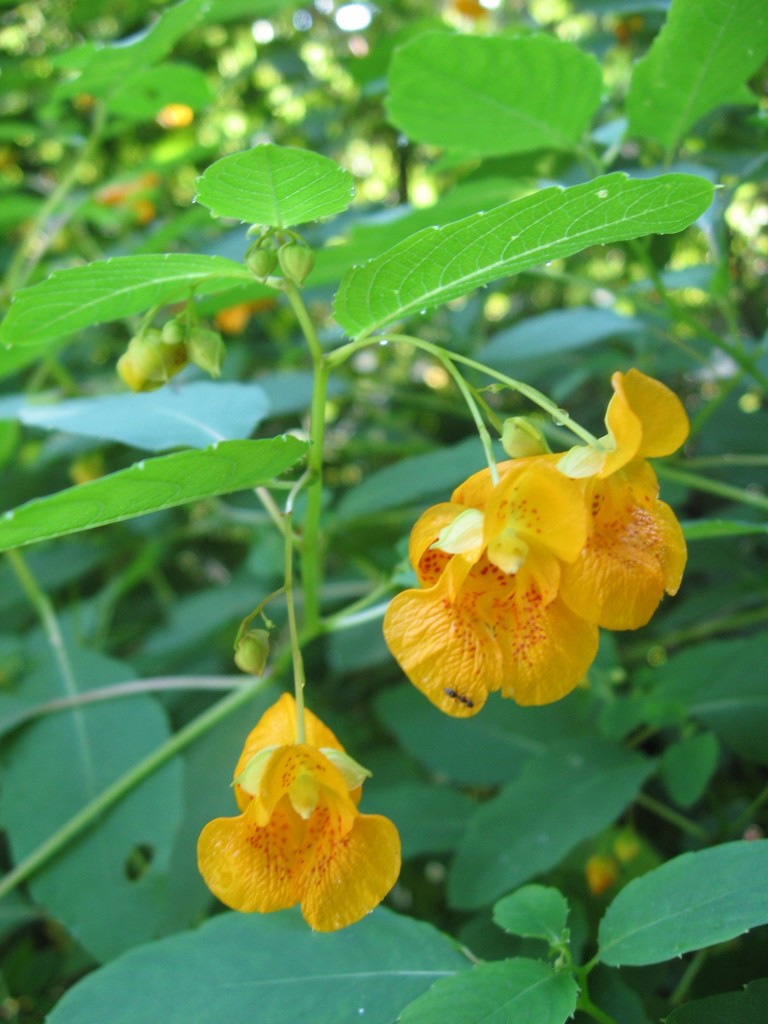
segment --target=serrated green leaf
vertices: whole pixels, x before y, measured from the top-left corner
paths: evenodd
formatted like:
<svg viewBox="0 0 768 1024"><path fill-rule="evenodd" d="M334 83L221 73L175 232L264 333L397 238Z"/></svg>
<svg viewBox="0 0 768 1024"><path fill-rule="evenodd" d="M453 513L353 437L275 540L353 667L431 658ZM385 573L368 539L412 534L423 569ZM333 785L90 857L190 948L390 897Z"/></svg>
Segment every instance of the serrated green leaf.
<svg viewBox="0 0 768 1024"><path fill-rule="evenodd" d="M768 8L763 0L672 0L667 21L647 53L635 67L627 99L630 134L657 140L668 150L673 149L689 128L708 112L724 104L757 104L757 98L744 83L763 63L768 55Z"/></svg>
<svg viewBox="0 0 768 1024"><path fill-rule="evenodd" d="M169 254L119 257L57 272L41 283L17 292L6 317L0 325L0 343L6 346L37 346L41 342L58 338L92 325L133 315L155 306L187 299L193 291L205 293L224 290L237 281L252 280L252 276L243 265L221 257L190 254Z"/></svg>
<svg viewBox="0 0 768 1024"><path fill-rule="evenodd" d="M477 810L454 860L449 877L448 894L451 905L461 909L474 909L484 905L555 865L579 842L593 835L611 823L632 800L653 767L650 761L617 745L596 739L562 743L546 757L529 760L515 780Z"/></svg>
<svg viewBox="0 0 768 1024"><path fill-rule="evenodd" d="M263 1024L285 1024L289 1021L326 1024L363 1020L368 1024L391 1024L401 1009L437 980L468 968L468 961L455 950L453 942L428 925L379 908L354 926L322 936L312 932L294 911L265 915L224 913L205 923L199 929L138 948L82 980L67 992L48 1017L48 1024L87 1024L108 1020L112 1024L202 1023L211 1019L211 995L215 992L215 1017L230 1024L253 1024L255 1017Z"/></svg>
<svg viewBox="0 0 768 1024"><path fill-rule="evenodd" d="M396 50L390 66L388 111L391 121L413 140L481 156L524 152L547 148L566 150L573 148L588 128L601 99L602 71L595 58L579 50L574 44L544 35L511 37L458 35L443 32L422 34Z"/></svg>
<svg viewBox="0 0 768 1024"><path fill-rule="evenodd" d="M252 441L227 441L201 451L188 451L146 460L117 473L67 489L51 496L33 500L5 513L0 519L0 551L116 522L218 495L260 486L294 465L306 451L306 444L286 435L272 439Z"/></svg>
<svg viewBox="0 0 768 1024"><path fill-rule="evenodd" d="M56 404L24 405L16 412L20 421L30 426L115 441L153 452L179 447L203 448L220 441L246 438L268 413L269 403L266 394L259 385L232 382L192 381L149 393L113 395L64 401Z"/></svg>
<svg viewBox="0 0 768 1024"><path fill-rule="evenodd" d="M350 335L364 335L411 314L458 297L483 284L552 259L576 253L592 245L635 238L646 234L676 232L691 224L709 206L714 191L709 181L680 173L635 181L618 172L567 189L551 188L441 227L424 229L377 258L344 274L334 305L335 318Z"/></svg>
<svg viewBox="0 0 768 1024"><path fill-rule="evenodd" d="M551 944L559 942L566 924L569 909L567 900L560 891L554 888L538 885L528 885L505 897L493 906L493 919L498 926L511 934L527 938L540 938Z"/></svg>
<svg viewBox="0 0 768 1024"><path fill-rule="evenodd" d="M628 884L613 900L600 924L598 956L602 962L612 966L640 966L661 962L694 950L732 939L751 928L768 923L768 891L764 882L768 868L768 840L729 843L699 852L683 854Z"/></svg>
<svg viewBox="0 0 768 1024"><path fill-rule="evenodd" d="M216 214L256 224L285 228L341 212L349 206L354 194L353 180L350 174L328 158L310 151L267 143L249 150L224 157L211 165L197 181L197 200Z"/></svg>
<svg viewBox="0 0 768 1024"><path fill-rule="evenodd" d="M665 1024L765 1024L766 1010L768 1003L768 979L763 978L749 983L742 991L722 993L705 999L696 1000L676 1009L670 1016L664 1019Z"/></svg>
<svg viewBox="0 0 768 1024"><path fill-rule="evenodd" d="M437 982L432 989L406 1008L398 1019L398 1024L477 1024L556 1024L563 1024L575 1011L579 988L571 974L554 972L549 965L537 960L518 958L504 961L477 964L470 972Z"/></svg>
<svg viewBox="0 0 768 1024"><path fill-rule="evenodd" d="M96 829L83 834L32 876L29 885L36 902L61 921L97 959L107 959L152 937L164 907L164 892L172 843L182 814L180 763L176 762L157 771L110 810ZM14 861L19 862L107 787L170 736L164 713L152 697L141 695L114 702L85 705L50 715L28 725L9 747L0 806ZM95 653L69 648L72 681L61 677L55 659L43 651L37 673L25 680L25 689L53 698L92 688L136 678L132 668ZM131 859L143 847L148 861L131 877Z"/></svg>

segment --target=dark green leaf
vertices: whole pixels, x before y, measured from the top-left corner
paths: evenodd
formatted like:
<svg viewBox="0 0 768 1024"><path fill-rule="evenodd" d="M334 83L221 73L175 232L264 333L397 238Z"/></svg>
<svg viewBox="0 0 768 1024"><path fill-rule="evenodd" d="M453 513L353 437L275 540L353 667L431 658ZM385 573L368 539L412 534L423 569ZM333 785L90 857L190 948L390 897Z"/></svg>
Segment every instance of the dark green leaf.
<svg viewBox="0 0 768 1024"><path fill-rule="evenodd" d="M599 927L599 958L610 966L639 966L660 962L693 950L729 940L756 926L768 923L768 891L764 882L768 868L768 840L733 842L695 853L683 854L628 884L611 903Z"/></svg>
<svg viewBox="0 0 768 1024"><path fill-rule="evenodd" d="M481 36L423 33L396 50L390 66L388 112L393 123L413 140L482 156L550 148L572 150L588 127L601 100L602 72L596 60L572 44L549 36Z"/></svg>
<svg viewBox="0 0 768 1024"><path fill-rule="evenodd" d="M471 822L451 868L448 891L451 905L463 909L479 908L554 866L578 843L609 825L632 800L654 766L647 759L605 741L592 739L562 743L546 757L529 760L514 781L505 787L498 796L481 805Z"/></svg>
<svg viewBox="0 0 768 1024"><path fill-rule="evenodd" d="M408 858L429 853L451 853L459 843L475 805L468 796L442 786L424 783L401 783L397 785L379 788L369 783L366 789L366 810L384 815L394 821L401 835L403 857Z"/></svg>
<svg viewBox="0 0 768 1024"><path fill-rule="evenodd" d="M249 150L224 157L209 167L197 181L197 200L216 214L256 224L285 228L341 212L351 203L354 193L352 176L331 160L314 152L266 143Z"/></svg>
<svg viewBox="0 0 768 1024"><path fill-rule="evenodd" d="M113 807L95 829L82 835L33 876L30 883L32 895L53 916L59 919L96 958L107 959L153 936L164 905L163 888L168 876L171 845L182 813L180 764L164 766ZM0 808L15 862L25 857L116 779L169 737L168 727L159 705L149 696L137 696L114 702L88 705L55 713L26 727L9 751ZM60 678L53 657L47 658L25 685L28 690L60 696L90 688L135 678L132 669L92 652L69 650L73 680Z"/></svg>
<svg viewBox="0 0 768 1024"><path fill-rule="evenodd" d="M481 212L445 226L423 229L379 257L348 272L343 278L334 306L335 318L350 335L365 335L396 320L463 295L481 285L553 259L576 253L591 245L636 238L647 234L677 232L691 224L710 204L714 190L708 181L689 175L673 174L635 181L618 172L566 189L548 188L485 213Z"/></svg>
<svg viewBox="0 0 768 1024"><path fill-rule="evenodd" d="M220 257L188 254L119 257L57 272L41 283L18 291L6 317L0 326L0 342L6 346L35 346L44 341L56 339L92 325L129 316L153 307L188 298L193 291L210 292L223 290L239 280L252 280L252 276L243 265Z"/></svg>
<svg viewBox="0 0 768 1024"><path fill-rule="evenodd" d="M689 807L698 801L704 794L717 765L719 750L717 738L711 733L703 733L684 738L667 748L661 760L660 776L665 787L673 801L682 807Z"/></svg>
<svg viewBox="0 0 768 1024"><path fill-rule="evenodd" d="M497 962L477 964L470 973L443 980L405 1009L398 1019L399 1024L483 1024L563 1024L574 1012L578 996L578 988L572 974L555 972L546 964L537 960L519 958Z"/></svg>
<svg viewBox="0 0 768 1024"><path fill-rule="evenodd" d="M669 1017L665 1018L665 1024L764 1024L768 1005L768 978L750 982L742 992L729 992L694 1001L676 1009Z"/></svg>
<svg viewBox="0 0 768 1024"><path fill-rule="evenodd" d="M33 500L6 513L0 519L0 551L174 507L202 499L262 485L295 464L306 451L306 444L286 435L269 440L224 442L202 451L187 451L140 462L126 470L71 488L48 497Z"/></svg>
<svg viewBox="0 0 768 1024"><path fill-rule="evenodd" d="M234 1024L286 1024L292 1022L327 1024L363 1020L368 1024L391 1024L401 1009L437 980L465 969L469 962L456 951L453 943L430 926L380 908L354 926L332 934L313 934L295 911L268 915L227 913L210 920L195 932L178 935L133 951L75 985L48 1016L48 1024L89 1024L107 1020L112 1024L204 1024L211 1021L212 1003L215 999L215 1019Z"/></svg>

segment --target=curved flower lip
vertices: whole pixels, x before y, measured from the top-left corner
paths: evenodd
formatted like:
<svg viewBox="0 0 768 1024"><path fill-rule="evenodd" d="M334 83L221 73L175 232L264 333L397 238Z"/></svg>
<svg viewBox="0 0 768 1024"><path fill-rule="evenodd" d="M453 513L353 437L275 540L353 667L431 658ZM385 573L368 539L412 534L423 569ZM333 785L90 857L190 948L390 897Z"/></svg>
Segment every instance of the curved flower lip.
<svg viewBox="0 0 768 1024"><path fill-rule="evenodd" d="M596 477L605 478L617 472L634 460L664 456L674 453L685 441L689 432L689 421L683 405L675 394L662 383L633 368L625 374L619 371L612 375L611 381L614 392L607 409L605 420L608 434L599 440L604 450L591 449L587 446L576 446L559 459L558 467L564 474L575 478Z"/></svg>

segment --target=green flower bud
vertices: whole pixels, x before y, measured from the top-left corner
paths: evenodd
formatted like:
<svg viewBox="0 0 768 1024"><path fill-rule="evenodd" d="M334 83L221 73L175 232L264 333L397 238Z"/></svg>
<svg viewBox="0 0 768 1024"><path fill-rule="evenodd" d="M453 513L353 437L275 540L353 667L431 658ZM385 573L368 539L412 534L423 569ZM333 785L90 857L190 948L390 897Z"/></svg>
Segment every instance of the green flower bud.
<svg viewBox="0 0 768 1024"><path fill-rule="evenodd" d="M135 392L151 391L161 387L171 377L180 371L187 364L187 353L185 344L163 344L160 331L149 329L142 335L134 337L129 343L127 350L118 361L116 369L122 380Z"/></svg>
<svg viewBox="0 0 768 1024"><path fill-rule="evenodd" d="M220 376L221 366L225 353L224 343L219 333L211 329L198 327L191 329L187 343L187 352L189 360L216 379Z"/></svg>
<svg viewBox="0 0 768 1024"><path fill-rule="evenodd" d="M185 333L184 326L177 320L172 320L165 323L161 331L161 339L163 343L170 345L178 344L184 341Z"/></svg>
<svg viewBox="0 0 768 1024"><path fill-rule="evenodd" d="M274 270L277 264L277 255L272 247L254 249L248 254L245 260L245 264L258 280L264 280L270 276Z"/></svg>
<svg viewBox="0 0 768 1024"><path fill-rule="evenodd" d="M502 433L502 445L506 453L512 458L532 456L549 453L550 449L542 433L532 421L525 417L513 417L505 420Z"/></svg>
<svg viewBox="0 0 768 1024"><path fill-rule="evenodd" d="M281 247L278 252L279 263L285 277L299 286L303 283L313 268L315 260L312 251L305 246L290 242Z"/></svg>
<svg viewBox="0 0 768 1024"><path fill-rule="evenodd" d="M234 659L237 666L243 672L259 677L263 674L269 655L269 632L260 628L246 631L239 639L235 650Z"/></svg>

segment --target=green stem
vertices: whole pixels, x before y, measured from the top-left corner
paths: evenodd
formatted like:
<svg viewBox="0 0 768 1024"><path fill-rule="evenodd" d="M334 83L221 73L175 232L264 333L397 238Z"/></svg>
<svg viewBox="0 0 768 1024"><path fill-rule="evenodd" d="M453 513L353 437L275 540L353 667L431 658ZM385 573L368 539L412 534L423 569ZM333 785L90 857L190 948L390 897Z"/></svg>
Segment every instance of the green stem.
<svg viewBox="0 0 768 1024"><path fill-rule="evenodd" d="M160 767L237 710L249 702L268 681L266 676L247 684L218 702L172 736L163 744L125 773L91 801L27 856L0 881L0 900L42 867L109 809Z"/></svg>
<svg viewBox="0 0 768 1024"><path fill-rule="evenodd" d="M307 489L307 506L301 544L301 572L304 603L303 610L304 633L310 637L320 632L320 596L322 584L322 547L320 533L323 487L323 457L325 426L325 412L329 367L321 346L314 326L298 289L291 281L286 279L284 285L285 293L300 325L308 346L313 366L313 385L310 414L310 446L308 458L309 481Z"/></svg>
<svg viewBox="0 0 768 1024"><path fill-rule="evenodd" d="M694 980L706 962L711 951L711 947L698 950L687 966L678 984L670 996L670 1005L676 1006L683 1002Z"/></svg>
<svg viewBox="0 0 768 1024"><path fill-rule="evenodd" d="M52 605L46 594L42 591L18 549L9 549L5 554L24 591L37 612L57 663L67 695L74 696L78 694L78 688L57 618Z"/></svg>
<svg viewBox="0 0 768 1024"><path fill-rule="evenodd" d="M4 283L4 291L7 298L25 284L47 249L53 237L45 238L44 229L51 216L76 183L81 170L90 160L98 144L105 123L106 113L102 105L96 105L91 129L84 145L66 172L41 206L16 250L9 266Z"/></svg>
<svg viewBox="0 0 768 1024"><path fill-rule="evenodd" d="M291 653L293 668L297 723L296 728L296 743L306 743L304 704L305 675L296 618L293 587L293 545L292 508L288 507L285 514L285 556L284 589L288 617Z"/></svg>
<svg viewBox="0 0 768 1024"><path fill-rule="evenodd" d="M652 797L642 793L637 798L637 803L641 806L674 825L682 831L702 841L708 841L710 837L707 831L673 809Z"/></svg>
<svg viewBox="0 0 768 1024"><path fill-rule="evenodd" d="M698 490L713 494L764 511L768 511L768 496L753 493L747 490L714 480L707 477L668 465L656 465L656 471L659 477L679 482Z"/></svg>
<svg viewBox="0 0 768 1024"><path fill-rule="evenodd" d="M475 360L457 353L448 351L421 339L409 335L386 334L387 340L406 343L429 353L442 362L446 360L467 366L498 381L507 387L525 397L544 411L559 425L567 427L575 435L591 447L602 448L596 437L579 424L570 418L566 411L559 407L541 392L524 382L510 377ZM365 337L353 341L336 350L328 356L327 361L330 367L338 366L361 348L382 341L380 337L371 338Z"/></svg>
<svg viewBox="0 0 768 1024"><path fill-rule="evenodd" d="M575 971L580 990L577 1004L577 1008L601 1024L617 1024L616 1020L592 1002L588 988L587 977L597 962L596 957L592 961Z"/></svg>

